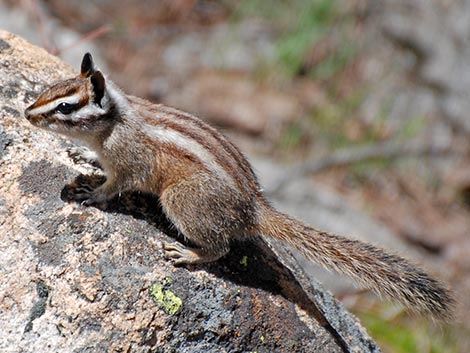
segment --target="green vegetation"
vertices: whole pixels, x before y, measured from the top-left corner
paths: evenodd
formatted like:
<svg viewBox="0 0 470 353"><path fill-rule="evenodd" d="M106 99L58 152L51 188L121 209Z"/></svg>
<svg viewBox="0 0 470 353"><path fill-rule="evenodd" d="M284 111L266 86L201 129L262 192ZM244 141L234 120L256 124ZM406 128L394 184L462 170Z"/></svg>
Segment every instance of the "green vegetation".
<svg viewBox="0 0 470 353"><path fill-rule="evenodd" d="M438 327L430 322L428 318L412 317L405 315L389 315L390 310L387 305L381 304L366 312L355 312L360 318L362 324L366 327L368 332L381 348L384 353L455 353L459 352L458 344L454 335L450 328Z"/></svg>
<svg viewBox="0 0 470 353"><path fill-rule="evenodd" d="M274 0L270 1L260 0L245 0L240 3L235 12L235 19L250 17L260 17L276 23L280 32L276 44L276 61L272 68L276 73L280 71L290 77L303 74L316 79L327 80L343 68L355 54L355 47L347 37L346 27L350 25L350 21L344 20L337 22L339 15L337 0ZM316 63L309 65L309 56L314 55L316 47L319 43L327 43L328 49ZM339 31L333 35L332 28Z"/></svg>
<svg viewBox="0 0 470 353"><path fill-rule="evenodd" d="M277 46L279 59L289 74L294 75L300 72L305 64L306 56L314 47L318 43L326 37L336 16L335 6L335 1L331 0L317 0L313 1L294 1L289 3L293 5L293 10L296 14L293 24L279 40ZM328 59L331 64L337 60Z"/></svg>
<svg viewBox="0 0 470 353"><path fill-rule="evenodd" d="M338 100L326 103L313 109L311 113L311 119L318 133L329 145L330 149L336 149L346 147L352 144L364 144L378 139L373 128L361 130L361 135L357 137L353 136L348 137L346 129L349 127L348 122L352 117L362 102L363 98L363 93L358 90L348 97Z"/></svg>
<svg viewBox="0 0 470 353"><path fill-rule="evenodd" d="M309 135L311 135L299 121L294 121L286 126L283 130L278 142L279 148L280 150L285 151L289 153L298 148L302 148L303 142L309 139Z"/></svg>

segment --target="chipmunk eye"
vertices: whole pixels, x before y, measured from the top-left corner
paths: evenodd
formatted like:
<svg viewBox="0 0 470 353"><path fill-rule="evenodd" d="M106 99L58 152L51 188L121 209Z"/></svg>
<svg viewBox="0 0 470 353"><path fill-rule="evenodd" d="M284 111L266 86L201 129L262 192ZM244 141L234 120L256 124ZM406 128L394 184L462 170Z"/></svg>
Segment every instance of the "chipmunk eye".
<svg viewBox="0 0 470 353"><path fill-rule="evenodd" d="M64 103L60 103L56 108L56 110L63 114L69 114L76 109L77 104L71 104L63 102Z"/></svg>

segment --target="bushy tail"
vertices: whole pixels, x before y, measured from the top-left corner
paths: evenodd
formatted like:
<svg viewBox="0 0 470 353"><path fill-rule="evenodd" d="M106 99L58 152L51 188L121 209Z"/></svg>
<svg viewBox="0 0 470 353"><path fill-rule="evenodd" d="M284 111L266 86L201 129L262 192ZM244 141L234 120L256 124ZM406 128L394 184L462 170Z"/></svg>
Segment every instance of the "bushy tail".
<svg viewBox="0 0 470 353"><path fill-rule="evenodd" d="M388 253L372 245L355 240L351 240L337 235L315 229L289 217L267 206L259 220L259 231L265 236L269 236L280 240L287 244L310 260L327 268L347 275L366 288L370 289L377 293L398 301L415 311L427 313L438 319L450 319L452 310L453 300L446 288L423 271L403 258Z"/></svg>

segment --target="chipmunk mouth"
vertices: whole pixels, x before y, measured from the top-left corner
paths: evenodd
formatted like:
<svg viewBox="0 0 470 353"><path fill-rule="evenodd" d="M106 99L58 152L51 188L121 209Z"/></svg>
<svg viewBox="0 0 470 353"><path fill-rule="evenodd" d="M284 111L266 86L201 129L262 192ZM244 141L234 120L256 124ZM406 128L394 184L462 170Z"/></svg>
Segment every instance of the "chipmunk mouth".
<svg viewBox="0 0 470 353"><path fill-rule="evenodd" d="M31 114L30 112L30 108L32 107L28 107L24 112L24 115L25 117L31 124L36 125L40 119L39 116Z"/></svg>
<svg viewBox="0 0 470 353"><path fill-rule="evenodd" d="M41 115L35 114L31 114L30 112L30 108L27 108L24 113L25 118L33 125L38 126L41 120L44 120L44 117Z"/></svg>
<svg viewBox="0 0 470 353"><path fill-rule="evenodd" d="M30 108L26 109L24 115L27 120L34 126L42 128L48 128L52 125L54 125L57 123L57 119L54 119L50 117L49 118L47 114L31 114L29 109Z"/></svg>

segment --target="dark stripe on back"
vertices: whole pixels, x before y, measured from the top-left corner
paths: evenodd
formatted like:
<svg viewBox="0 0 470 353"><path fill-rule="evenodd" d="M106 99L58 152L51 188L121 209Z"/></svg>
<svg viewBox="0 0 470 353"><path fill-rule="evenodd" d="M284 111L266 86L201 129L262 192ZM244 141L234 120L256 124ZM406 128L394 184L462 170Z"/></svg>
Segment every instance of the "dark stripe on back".
<svg viewBox="0 0 470 353"><path fill-rule="evenodd" d="M255 177L254 173L251 168L251 167L246 159L239 149L232 143L228 140L217 130L210 125L204 122L200 119L192 115L178 110L170 107L164 107L166 112L170 113L176 117L191 121L197 125L201 129L210 133L211 133L212 137L216 139L224 149L228 153L235 159L245 172L250 174Z"/></svg>
<svg viewBox="0 0 470 353"><path fill-rule="evenodd" d="M180 114L176 115L180 111L163 111L155 108L154 112L147 110L151 114L147 117L154 126L160 122L171 129L193 140L202 146L214 157L217 162L234 180L240 189L246 191L247 185L251 191L258 189L255 177L250 167L248 176L245 167L248 164L241 154L234 153L230 143L214 129L198 119L190 116ZM179 119L189 124L183 125L177 121ZM160 115L157 120L155 118L156 113ZM166 113L168 116L162 116L162 113ZM213 140L211 144L210 136Z"/></svg>
<svg viewBox="0 0 470 353"><path fill-rule="evenodd" d="M250 184L250 189L258 191L259 189L259 185L256 177L250 165L239 149L214 128L193 115L186 113L170 107L160 106L156 110L158 113L160 107L165 109L162 109L165 113L170 114L177 119L180 119L185 121L194 123L198 129L202 131L202 133L208 132L215 141L216 143L216 147L221 146L228 156L228 162L230 165L230 161L235 161L237 165L235 169L238 167L242 169L244 173L237 173L238 177L243 179ZM222 155L221 151L216 151L215 156ZM203 138L207 138L204 135Z"/></svg>
<svg viewBox="0 0 470 353"><path fill-rule="evenodd" d="M235 175L235 169L231 162L231 159L224 155L224 154L217 150L217 146L212 145L207 137L201 134L200 132L189 125L183 126L170 118L172 117L160 117L158 121L152 120L152 122L160 123L166 127L177 132L186 137L196 142L200 145L212 155L220 166L224 169L236 180L240 178L240 175Z"/></svg>
<svg viewBox="0 0 470 353"><path fill-rule="evenodd" d="M132 102L141 106L143 111L148 111L144 118L152 125L157 125L160 121L170 128L195 141L205 148L208 152L212 154L219 164L237 183L241 189L246 189L247 185L250 191L259 192L259 185L255 175L248 162L235 145L234 145L215 129L211 126L196 117L192 115L173 108L161 105L149 105L150 103L137 97L128 97ZM212 144L207 135L208 135L214 140ZM183 126L182 123L188 123Z"/></svg>

